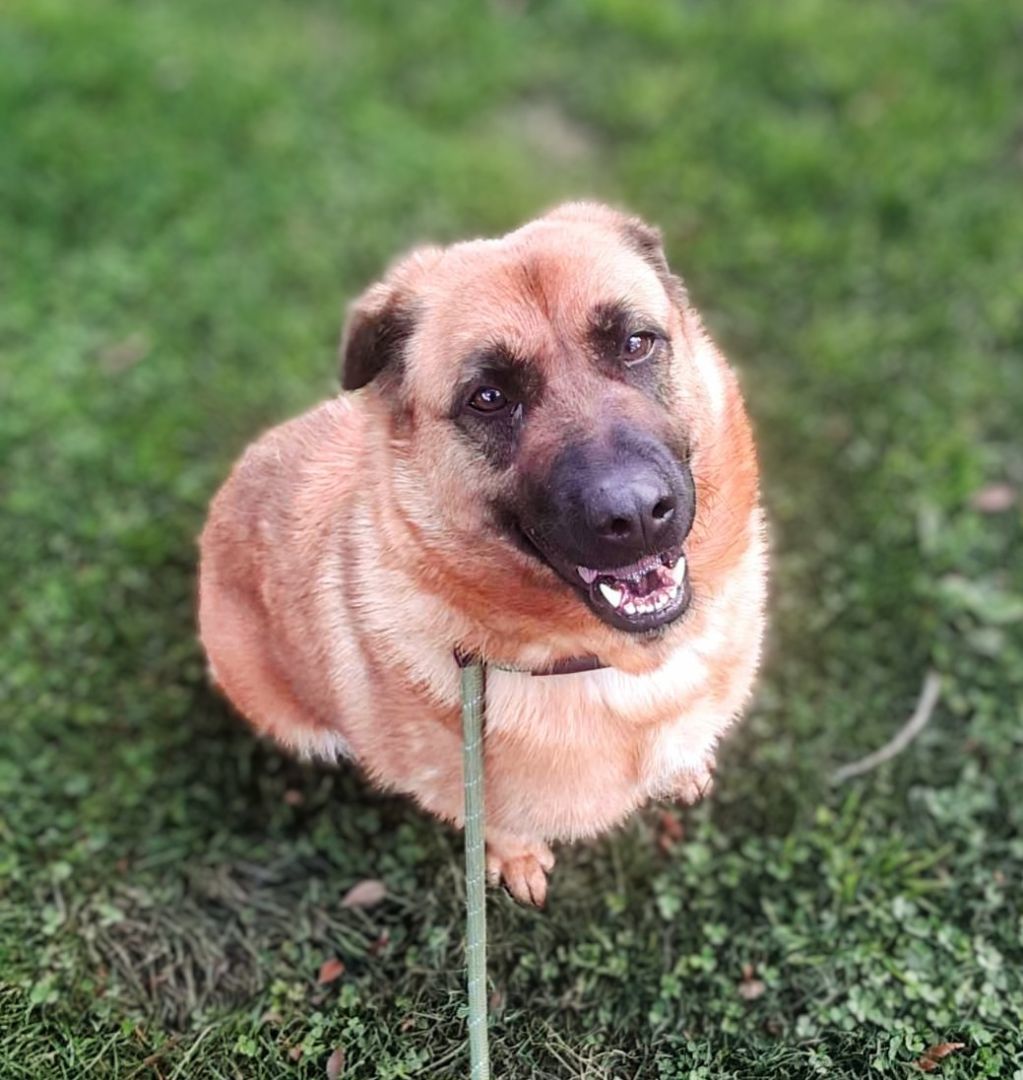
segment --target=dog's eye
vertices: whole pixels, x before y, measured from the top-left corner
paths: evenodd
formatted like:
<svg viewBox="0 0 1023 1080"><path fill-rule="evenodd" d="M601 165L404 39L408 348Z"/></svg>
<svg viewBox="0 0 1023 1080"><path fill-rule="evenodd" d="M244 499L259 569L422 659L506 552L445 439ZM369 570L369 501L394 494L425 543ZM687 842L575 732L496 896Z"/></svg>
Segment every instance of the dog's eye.
<svg viewBox="0 0 1023 1080"><path fill-rule="evenodd" d="M623 360L626 366L637 364L647 359L653 351L657 343L657 339L654 334L647 332L637 332L630 335L625 343L623 351Z"/></svg>
<svg viewBox="0 0 1023 1080"><path fill-rule="evenodd" d="M477 389L469 400L469 406L476 411L482 413L496 413L506 408L509 402L506 396L500 389L490 386L485 386Z"/></svg>

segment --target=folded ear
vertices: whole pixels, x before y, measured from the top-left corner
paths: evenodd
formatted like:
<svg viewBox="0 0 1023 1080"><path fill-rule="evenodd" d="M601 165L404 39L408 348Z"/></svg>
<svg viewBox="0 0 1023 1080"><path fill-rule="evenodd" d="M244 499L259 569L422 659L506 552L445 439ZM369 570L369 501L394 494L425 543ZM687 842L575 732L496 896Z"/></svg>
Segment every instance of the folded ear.
<svg viewBox="0 0 1023 1080"><path fill-rule="evenodd" d="M645 259L656 271L668 295L674 303L683 308L688 307L688 294L682 278L671 271L664 249L662 233L658 228L648 225L640 217L623 215L620 224L620 230L626 243Z"/></svg>
<svg viewBox="0 0 1023 1080"><path fill-rule="evenodd" d="M417 317L415 286L421 276L441 255L440 249L424 248L411 253L390 270L385 279L366 290L351 306L340 344L341 384L345 391L360 389L385 371L400 375L406 346L416 327Z"/></svg>
<svg viewBox="0 0 1023 1080"><path fill-rule="evenodd" d="M390 287L382 283L369 288L351 307L340 346L342 388L347 391L359 389L371 381L385 369L400 370L404 346L412 332L414 321L406 308L402 307Z"/></svg>

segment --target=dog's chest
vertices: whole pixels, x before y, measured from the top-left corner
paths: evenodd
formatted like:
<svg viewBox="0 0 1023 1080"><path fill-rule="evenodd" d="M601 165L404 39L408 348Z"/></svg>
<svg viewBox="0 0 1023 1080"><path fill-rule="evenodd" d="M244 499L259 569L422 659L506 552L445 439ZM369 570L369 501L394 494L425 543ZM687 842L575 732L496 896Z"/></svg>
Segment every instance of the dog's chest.
<svg viewBox="0 0 1023 1080"><path fill-rule="evenodd" d="M670 787L674 775L700 764L708 752L706 724L687 725L684 702L699 698L699 672L691 664L684 675L669 669L646 676L632 676L608 670L561 676L534 677L495 671L488 675L488 742L498 757L493 763L495 779L508 798L514 797L523 803L523 812L543 816L547 832L588 833L616 821L651 796Z"/></svg>

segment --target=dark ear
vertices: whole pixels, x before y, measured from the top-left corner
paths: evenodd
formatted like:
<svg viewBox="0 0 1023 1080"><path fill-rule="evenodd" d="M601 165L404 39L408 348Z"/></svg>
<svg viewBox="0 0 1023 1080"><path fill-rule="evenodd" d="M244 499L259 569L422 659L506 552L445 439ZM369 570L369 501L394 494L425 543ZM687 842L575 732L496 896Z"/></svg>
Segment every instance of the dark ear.
<svg viewBox="0 0 1023 1080"><path fill-rule="evenodd" d="M442 249L428 247L414 250L390 269L384 280L370 287L355 301L350 310L340 345L341 377L342 388L347 391L360 389L386 370L400 376L408 342L415 330L417 319L416 287L441 257Z"/></svg>
<svg viewBox="0 0 1023 1080"><path fill-rule="evenodd" d="M661 231L655 227L648 225L638 217L627 217L622 220L621 231L625 242L638 253L660 273L670 273L663 247L663 239Z"/></svg>
<svg viewBox="0 0 1023 1080"><path fill-rule="evenodd" d="M340 345L342 388L347 391L356 390L364 386L386 369L400 374L405 346L414 328L414 319L409 311L392 295L381 304L370 304L368 294L352 308Z"/></svg>

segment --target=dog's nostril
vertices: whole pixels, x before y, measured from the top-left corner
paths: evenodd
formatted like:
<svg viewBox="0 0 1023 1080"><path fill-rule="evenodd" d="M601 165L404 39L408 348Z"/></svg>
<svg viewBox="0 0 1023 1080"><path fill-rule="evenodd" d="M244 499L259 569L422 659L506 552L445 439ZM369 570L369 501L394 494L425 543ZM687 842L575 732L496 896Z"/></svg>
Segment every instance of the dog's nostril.
<svg viewBox="0 0 1023 1080"><path fill-rule="evenodd" d="M659 522L664 522L670 519L674 512L675 508L674 500L669 498L663 498L656 503L652 511L652 517Z"/></svg>
<svg viewBox="0 0 1023 1080"><path fill-rule="evenodd" d="M610 534L616 537L624 537L629 535L632 530L632 523L628 518L622 517L614 517L609 521L607 530Z"/></svg>

